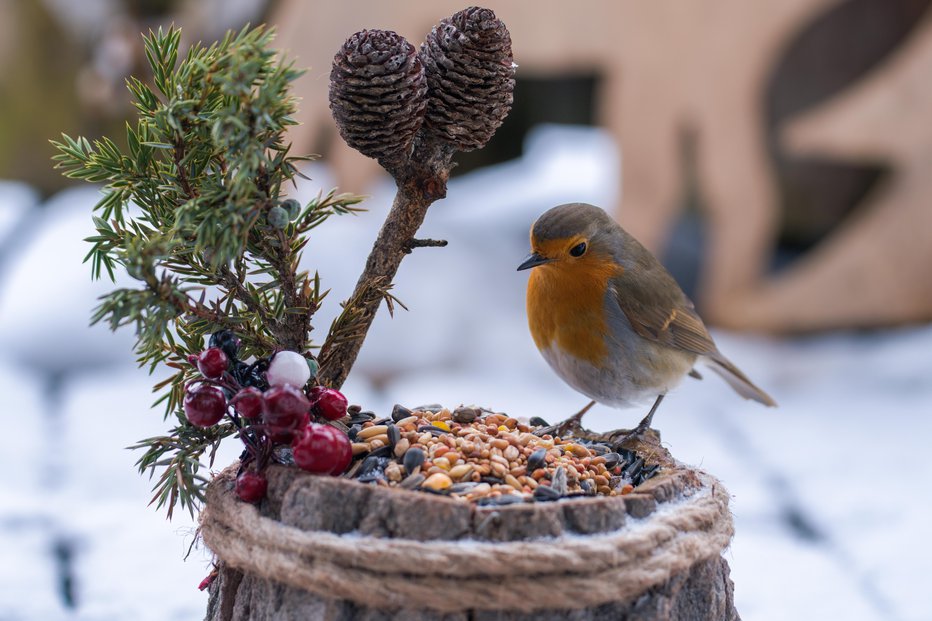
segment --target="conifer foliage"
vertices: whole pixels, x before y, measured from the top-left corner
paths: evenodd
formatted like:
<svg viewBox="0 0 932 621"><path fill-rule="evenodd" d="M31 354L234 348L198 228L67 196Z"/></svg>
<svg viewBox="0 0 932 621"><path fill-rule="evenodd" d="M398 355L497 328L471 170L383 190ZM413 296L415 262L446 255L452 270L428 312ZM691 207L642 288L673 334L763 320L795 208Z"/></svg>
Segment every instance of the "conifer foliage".
<svg viewBox="0 0 932 621"><path fill-rule="evenodd" d="M195 45L180 55L181 31L173 27L144 36L145 51L152 74L150 84L133 77L127 81L139 118L126 126L126 149L105 137L94 141L66 136L52 143L58 152L53 159L66 176L103 185L103 196L94 209L95 234L87 258L96 279L122 268L139 285L116 289L102 297L92 319L112 327L135 326L137 361L153 370L164 364L174 373L155 387L167 418L176 419L169 435L141 440L134 448L145 450L137 466L156 477L154 502L171 512L177 503L192 513L202 499L207 478L199 472L202 457L210 463L221 439L238 432L234 419L204 428L191 424L181 408L187 386L198 378L198 369L188 361L203 350L208 335L234 332L240 341L240 358L265 357L283 349L306 354L311 348L311 320L323 297L318 276L298 269L300 257L310 232L332 215L356 212L360 197L330 193L305 204L279 197L299 173L296 164L307 157L290 156L283 132L294 123L295 100L288 89L301 73L269 48L273 33L265 27L243 29L210 46Z"/></svg>

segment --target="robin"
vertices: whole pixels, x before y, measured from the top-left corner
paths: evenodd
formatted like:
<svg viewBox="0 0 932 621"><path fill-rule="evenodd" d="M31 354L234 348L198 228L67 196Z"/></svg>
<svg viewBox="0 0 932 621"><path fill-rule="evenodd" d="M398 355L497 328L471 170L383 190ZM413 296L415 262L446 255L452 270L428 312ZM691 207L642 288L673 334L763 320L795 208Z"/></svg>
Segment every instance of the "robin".
<svg viewBox="0 0 932 621"><path fill-rule="evenodd" d="M558 427L559 434L579 427L582 417L597 402L616 407L629 407L654 397L650 412L628 436L636 436L647 430L663 397L687 374L702 378L692 367L700 361L720 375L739 395L771 407L777 403L730 362L718 349L694 306L661 263L602 209L582 202L556 206L539 217L530 230L531 253L517 270L532 269L527 288L527 314L531 334L542 355L561 378L593 401Z"/></svg>

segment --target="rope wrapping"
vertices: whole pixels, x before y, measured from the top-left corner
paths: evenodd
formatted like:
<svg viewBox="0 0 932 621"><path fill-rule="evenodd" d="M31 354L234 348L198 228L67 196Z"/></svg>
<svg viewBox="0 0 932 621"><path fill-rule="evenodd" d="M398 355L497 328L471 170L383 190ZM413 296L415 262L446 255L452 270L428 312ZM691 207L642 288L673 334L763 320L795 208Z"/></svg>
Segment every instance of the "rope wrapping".
<svg viewBox="0 0 932 621"><path fill-rule="evenodd" d="M302 530L262 516L254 505L238 501L233 491L233 476L229 469L212 481L200 519L202 538L219 559L236 569L310 592L323 597L346 599L361 605L386 608L420 608L447 613L471 610L533 611L551 609L584 608L612 602L627 601L700 562L720 554L729 544L734 531L726 491L713 477L698 473L702 486L692 493L662 504L646 518L630 520L618 531L588 535L571 535L524 541L498 542L470 540L421 541Z"/></svg>

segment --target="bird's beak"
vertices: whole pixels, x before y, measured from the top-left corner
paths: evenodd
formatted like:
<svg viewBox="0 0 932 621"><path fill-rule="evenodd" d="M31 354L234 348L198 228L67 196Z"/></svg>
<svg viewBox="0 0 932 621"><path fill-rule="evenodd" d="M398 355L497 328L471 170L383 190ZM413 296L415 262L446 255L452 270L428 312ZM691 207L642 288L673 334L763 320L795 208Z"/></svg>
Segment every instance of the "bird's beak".
<svg viewBox="0 0 932 621"><path fill-rule="evenodd" d="M552 261L553 259L548 258L536 253L531 253L517 268L518 271L529 269Z"/></svg>

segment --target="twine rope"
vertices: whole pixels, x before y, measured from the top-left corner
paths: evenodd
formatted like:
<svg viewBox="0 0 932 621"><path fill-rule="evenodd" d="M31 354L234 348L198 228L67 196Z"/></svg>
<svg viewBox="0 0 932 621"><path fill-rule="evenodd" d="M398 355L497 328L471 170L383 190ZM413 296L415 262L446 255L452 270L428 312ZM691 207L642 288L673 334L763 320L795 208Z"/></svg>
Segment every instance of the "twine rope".
<svg viewBox="0 0 932 621"><path fill-rule="evenodd" d="M226 471L209 487L207 502L200 516L201 533L206 544L223 561L236 569L326 597L346 599L366 606L388 608L424 608L442 612L459 612L469 610L501 610L527 612L544 609L582 608L631 599L699 562L720 554L730 542L734 530L726 490L713 478L700 473L703 487L690 496L662 504L645 519L632 520L615 532L512 542L458 541L418 541L301 530L262 516L253 505L238 501L232 490L232 479Z"/></svg>

